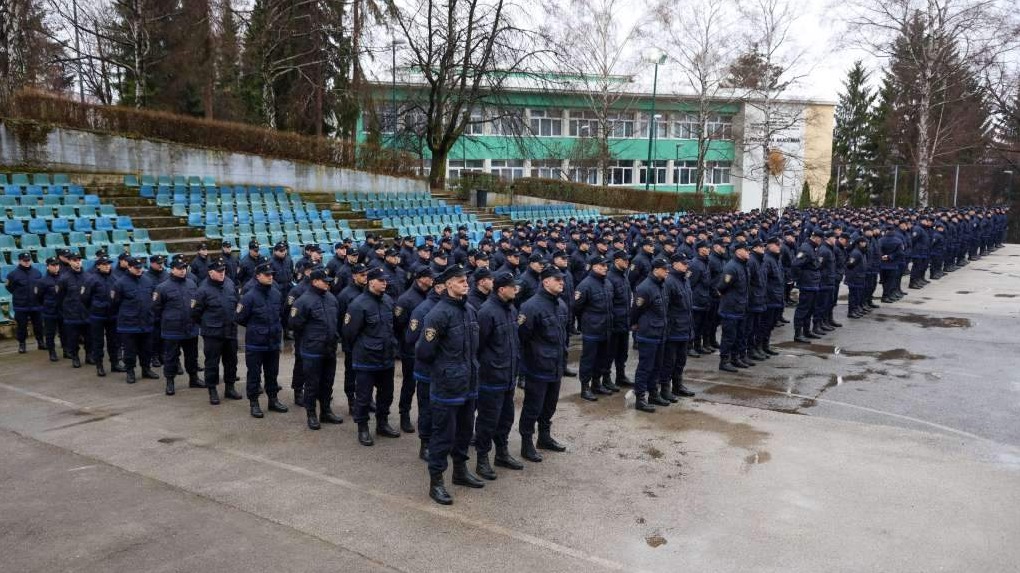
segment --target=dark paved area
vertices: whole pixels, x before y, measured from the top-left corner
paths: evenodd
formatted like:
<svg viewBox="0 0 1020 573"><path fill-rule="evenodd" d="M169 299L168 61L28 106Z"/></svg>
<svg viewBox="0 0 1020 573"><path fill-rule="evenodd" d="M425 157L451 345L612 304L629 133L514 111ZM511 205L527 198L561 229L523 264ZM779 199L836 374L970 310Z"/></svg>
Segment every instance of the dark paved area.
<svg viewBox="0 0 1020 573"><path fill-rule="evenodd" d="M1020 375L1016 332L1020 307L1020 247L1008 247L860 321L855 321L811 347L783 344L784 354L748 372L725 376L715 370L715 356L691 360L688 377L699 396L649 416L626 408L624 395L589 403L578 400L576 378L565 381L554 430L571 449L513 474L505 470L482 491L453 487L456 505L444 509L429 501L415 435L358 447L352 423L309 432L298 412L250 419L244 401L209 407L204 390L181 390L176 397L163 397L159 381L127 386L120 377L95 378L91 369L72 370L66 361L52 366L40 351L19 357L9 342L0 345L0 537L5 570L318 570L391 568L408 571L598 571L603 570L698 571L1014 571L1020 555L1015 539L1020 532ZM290 356L283 361L282 386L289 387ZM792 338L786 328L776 340Z"/></svg>

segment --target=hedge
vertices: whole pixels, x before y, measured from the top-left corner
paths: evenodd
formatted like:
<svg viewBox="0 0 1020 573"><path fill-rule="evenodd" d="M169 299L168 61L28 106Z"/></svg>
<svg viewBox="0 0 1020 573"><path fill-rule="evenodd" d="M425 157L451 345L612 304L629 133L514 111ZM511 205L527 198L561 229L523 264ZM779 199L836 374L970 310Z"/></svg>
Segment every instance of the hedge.
<svg viewBox="0 0 1020 573"><path fill-rule="evenodd" d="M305 162L335 167L358 169L382 174L408 177L415 176L418 159L404 152L368 145L354 145L347 141L334 138L316 137L240 123L210 120L195 117L127 107L86 104L38 90L21 90L14 96L11 117L62 127L138 138L153 139L231 152L247 153L279 159Z"/></svg>
<svg viewBox="0 0 1020 573"><path fill-rule="evenodd" d="M640 190L616 187L602 187L554 179L532 178L522 178L513 181L511 186L514 194L551 200L597 206L607 208L651 213L683 211L694 212L730 212L739 209L740 194L718 194L674 193Z"/></svg>

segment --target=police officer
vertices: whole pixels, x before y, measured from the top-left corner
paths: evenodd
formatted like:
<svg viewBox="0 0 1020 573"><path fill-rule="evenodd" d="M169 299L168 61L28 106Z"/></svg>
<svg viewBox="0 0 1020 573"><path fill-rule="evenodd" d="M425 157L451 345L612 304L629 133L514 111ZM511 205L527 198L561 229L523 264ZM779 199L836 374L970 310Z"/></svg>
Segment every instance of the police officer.
<svg viewBox="0 0 1020 573"><path fill-rule="evenodd" d="M110 357L111 369L115 368L118 359L120 343L116 328L116 315L113 311L110 296L115 284L112 274L111 261L105 257L96 258L94 271L86 275L85 290L82 294L83 302L89 312L89 318L91 345L91 357L96 366L97 377L106 377L106 372L103 364L104 354L103 348L105 343Z"/></svg>
<svg viewBox="0 0 1020 573"><path fill-rule="evenodd" d="M396 344L393 325L394 319L392 299L386 294L387 274L380 268L373 268L367 272L367 285L365 291L352 302L345 313L342 334L345 341L351 349L352 363L356 378L356 404L353 417L358 426L358 441L366 447L375 443L368 428L369 407L374 389L376 393L376 431L380 436L396 438L401 434L388 424L388 416L393 397Z"/></svg>
<svg viewBox="0 0 1020 573"><path fill-rule="evenodd" d="M746 267L749 280L749 297L748 310L744 327L744 352L741 359L752 364L756 361L763 361L771 357L760 350L762 332L766 321L767 277L764 260L765 248L764 243L755 237L747 242L750 252Z"/></svg>
<svg viewBox="0 0 1020 573"><path fill-rule="evenodd" d="M207 243L200 243L197 254L192 260L190 266L190 271L193 276L198 277L199 283L208 276L207 273L209 262Z"/></svg>
<svg viewBox="0 0 1020 573"><path fill-rule="evenodd" d="M16 327L16 336L18 343L18 352L22 354L27 352L26 345L28 325L31 322L38 349L45 349L43 337L43 329L41 309L36 303L34 294L37 282L42 278L42 274L33 267L31 253L23 252L18 255L18 265L7 276L6 286L12 297L12 305Z"/></svg>
<svg viewBox="0 0 1020 573"><path fill-rule="evenodd" d="M602 380L608 378L611 357L609 346L613 323L613 284L607 279L608 265L604 257L597 255L590 260L590 269L573 293L574 313L579 319L582 342L582 350L579 368L582 398L591 401L597 401L596 394L605 395L613 394L612 390L603 386Z"/></svg>
<svg viewBox="0 0 1020 573"><path fill-rule="evenodd" d="M220 401L218 393L219 373L220 364L223 364L224 398L239 401L242 397L235 388L234 381L237 377L238 354L237 327L235 322L238 299L238 293L235 284L226 274L226 266L222 260L215 260L210 263L208 270L208 277L198 289L191 305L191 316L193 321L199 325L203 343L204 355L204 381L209 393L210 405L218 405Z"/></svg>
<svg viewBox="0 0 1020 573"><path fill-rule="evenodd" d="M45 347L49 353L49 358L51 362L59 361L55 348L59 319L59 309L58 300L60 272L60 260L54 257L46 259L46 272L40 280L36 282L34 289L35 304L41 309L45 339Z"/></svg>
<svg viewBox="0 0 1020 573"><path fill-rule="evenodd" d="M820 273L821 263L815 251L821 243L823 233L819 230L813 230L809 239L800 244L792 262L792 267L797 276L797 285L799 296L794 316L795 335L794 340L801 343L809 343L811 339L816 339L820 337L811 332L811 322L820 285Z"/></svg>
<svg viewBox="0 0 1020 573"><path fill-rule="evenodd" d="M258 242L253 240L248 243L248 253L239 261L235 284L238 289L242 288L255 277L255 269L261 264L267 262L265 258L260 253L260 246Z"/></svg>
<svg viewBox="0 0 1020 573"><path fill-rule="evenodd" d="M367 267L360 263L353 263L348 269L350 273L349 284L337 295L339 316L346 315L347 309L354 300L363 293L367 283ZM346 342L341 334L341 347L344 353L344 390L348 403L348 412L353 418L356 399L355 393L356 387L356 380L352 360L353 354L351 348Z"/></svg>
<svg viewBox="0 0 1020 573"><path fill-rule="evenodd" d="M479 334L476 311L467 304L468 284L465 267L454 263L438 279L446 284L446 294L425 317L422 335L416 344L415 361L428 369L431 380L430 406L432 413L432 431L428 449L428 469L430 477L430 497L438 503L448 505L453 501L443 483L443 474L447 467L447 457L452 455L454 468L452 478L453 484L476 488L483 488L485 483L467 468L469 443L473 432L475 405L478 393L479 364L477 359Z"/></svg>
<svg viewBox="0 0 1020 573"><path fill-rule="evenodd" d="M82 300L82 295L85 291L85 285L86 275L82 269L81 258L77 252L73 252L68 256L69 262L69 269L61 278L59 284L58 300L67 346L66 351L70 354L73 368L80 368L81 362L78 353L79 347L82 340L88 340L88 311ZM91 346L90 341L86 348L86 354Z"/></svg>
<svg viewBox="0 0 1020 573"><path fill-rule="evenodd" d="M420 267L414 274L414 280L410 288L405 291L397 300L394 307L394 332L398 345L402 369L402 381L398 405L401 431L405 433L415 433L415 427L410 418L411 402L415 395L416 383L414 372L415 367L414 354L414 343L407 343L406 336L411 317L415 310L429 295L433 282L432 270L427 267Z"/></svg>
<svg viewBox="0 0 1020 573"><path fill-rule="evenodd" d="M292 308L294 303L310 288L310 276L313 270L317 270L310 261L303 258L295 264L295 274L298 282L289 290L285 304L288 308ZM304 406L303 397L304 380L302 376L304 371L299 334L292 332L294 343L294 360L291 381L291 387L294 397L294 403L298 406Z"/></svg>
<svg viewBox="0 0 1020 573"><path fill-rule="evenodd" d="M655 411L654 405L667 406L671 403L659 396L659 373L662 368L666 337L667 317L667 304L664 289L665 279L668 275L669 264L665 259L657 258L651 262L651 270L646 278L636 288L630 316L631 329L635 334L639 358L634 380L635 406L637 410L651 413Z"/></svg>
<svg viewBox="0 0 1020 573"><path fill-rule="evenodd" d="M690 397L694 395L682 382L688 354L688 347L694 335L693 320L693 294L687 280L689 259L684 251L677 251L670 258L671 266L663 288L667 311L667 328L663 362L659 379L660 393L661 398L672 403L679 402L679 396Z"/></svg>
<svg viewBox="0 0 1020 573"><path fill-rule="evenodd" d="M535 448L559 452L566 451L566 447L551 436L552 418L556 411L567 349L567 336L566 332L568 317L566 306L560 298L564 285L562 273L555 265L549 265L540 274L540 285L538 291L521 306L518 322L518 331L522 361L521 367L526 381L525 395L518 426L522 437L521 455L528 461L541 462L542 458ZM538 426L539 436L536 444L533 438L536 422Z"/></svg>
<svg viewBox="0 0 1020 573"><path fill-rule="evenodd" d="M493 480L497 477L489 463L488 454L494 442L496 447L494 465L514 470L522 470L524 465L509 453L508 441L514 418L514 386L519 370L519 342L517 328L517 311L513 304L517 289L516 280L513 274L505 271L496 274L493 280L494 294L484 302L478 312L479 338L478 344L479 386L477 405L477 417L475 421L476 473L484 479Z"/></svg>
<svg viewBox="0 0 1020 573"><path fill-rule="evenodd" d="M225 240L221 244L221 259L216 259L224 264L225 275L232 283L236 281L238 269L238 261L233 258L233 247L232 242ZM203 280L209 277L205 276L200 278Z"/></svg>
<svg viewBox="0 0 1020 573"><path fill-rule="evenodd" d="M607 274L607 280L612 284L613 298L612 306L613 310L612 328L609 346L611 365L615 365L615 384L607 372L603 376L603 386L607 387L614 391L618 390L620 386L628 386L633 385L625 371L629 350L631 290L628 274L629 264L629 256L624 250L617 250L612 255L612 264Z"/></svg>
<svg viewBox="0 0 1020 573"><path fill-rule="evenodd" d="M154 287L159 285L169 278L169 274L165 267L165 260L163 256L159 255L152 255L149 259L149 268L144 274L150 278ZM158 322L153 324L153 329L150 339L150 348L151 364L153 368L158 368L163 366L162 358L164 353L164 345L160 332L161 328ZM116 268L114 274L115 281L120 278L116 274Z"/></svg>
<svg viewBox="0 0 1020 573"><path fill-rule="evenodd" d="M126 373L126 383L131 384L136 382L135 370L136 362L141 364L143 379L159 379L158 375L151 370L150 342L149 338L153 330L153 315L152 311L154 291L155 286L150 278L144 274L142 259L129 258L127 263L128 269L127 274L116 281L111 296L113 308L117 313L117 331L124 349L124 358Z"/></svg>
<svg viewBox="0 0 1020 573"><path fill-rule="evenodd" d="M387 293L395 302L399 297L406 290L408 281L406 271L399 266L400 262L400 250L391 247L384 252L384 262L382 268L388 274L387 287Z"/></svg>
<svg viewBox="0 0 1020 573"><path fill-rule="evenodd" d="M866 254L868 242L867 238L862 235L855 241L854 247L849 254L846 261L846 271L844 281L849 289L848 304L848 318L858 319L864 316L865 275L868 262Z"/></svg>
<svg viewBox="0 0 1020 573"><path fill-rule="evenodd" d="M885 229L884 235L879 242L880 273L881 283L883 288L881 302L886 303L892 303L898 300L903 296L899 288L899 275L900 261L904 257L905 247L902 239L898 234L895 227L890 226Z"/></svg>
<svg viewBox="0 0 1020 573"><path fill-rule="evenodd" d="M431 438L431 430L432 426L430 402L429 403L431 377L426 364L419 365L415 364L413 370L413 378L416 384L415 392L417 396L418 412L418 431L420 443L419 452L419 458L428 462L428 444ZM402 343L413 351L423 330L424 318L445 294L445 284L437 279L433 281L432 288L426 298L412 311Z"/></svg>
<svg viewBox="0 0 1020 573"><path fill-rule="evenodd" d="M708 316L713 303L712 294L715 285L711 282L709 266L709 253L710 249L708 243L702 240L694 244L695 256L690 260L688 265L690 277L688 281L692 292L693 302L692 318L693 322L694 338L693 344L690 345L696 357L713 353L714 349L708 342L710 336L709 327L711 320Z"/></svg>
<svg viewBox="0 0 1020 573"><path fill-rule="evenodd" d="M171 264L170 279L156 286L153 295L153 318L161 327L161 336L164 341L164 376L166 380L165 394L171 396L175 394L175 376L178 372L177 362L182 351L184 356L184 370L189 374L189 388L205 388L204 383L198 376L198 325L192 320L191 305L196 296L197 287L194 281L188 277L188 263L181 257L176 257ZM201 265L204 274L208 276L208 263Z"/></svg>
<svg viewBox="0 0 1020 573"><path fill-rule="evenodd" d="M720 348L720 371L737 372L736 368L747 368L752 365L740 359L744 350L742 346L742 331L749 301L749 281L746 262L749 257L746 244L740 243L734 250L734 255L725 265L716 288L720 293L719 315L722 323L722 338Z"/></svg>
<svg viewBox="0 0 1020 573"><path fill-rule="evenodd" d="M766 276L766 316L759 337L760 344L759 348L761 352L771 356L780 354L771 347L770 341L772 332L779 323L786 303L786 283L785 268L782 261L783 253L782 240L776 235L767 240L766 251L763 264Z"/></svg>
<svg viewBox="0 0 1020 573"><path fill-rule="evenodd" d="M279 359L282 342L283 328L280 318L283 301L281 293L274 285L274 272L270 263L263 263L256 268L255 281L254 286L243 295L236 309L235 323L245 327L245 355L247 374L246 394L250 404L250 415L261 419L264 415L259 403L259 397L262 392L262 379L264 375L264 386L268 399L268 410L285 413L288 409L278 400L279 387L277 378L279 371Z"/></svg>
<svg viewBox="0 0 1020 573"><path fill-rule="evenodd" d="M528 300L539 290L540 276L541 271L546 267L546 262L544 256L539 253L534 253L529 256L527 268L520 278L520 289L517 300L518 304L522 304Z"/></svg>
<svg viewBox="0 0 1020 573"><path fill-rule="evenodd" d="M316 269L310 273L308 287L294 303L290 312L289 326L301 341L303 392L303 403L306 409L308 429L315 430L321 429L321 423L338 424L344 422L341 417L333 413L331 406L334 379L336 370L337 345L339 340L338 324L338 302L330 290L331 279L323 269Z"/></svg>
<svg viewBox="0 0 1020 573"><path fill-rule="evenodd" d="M473 272L472 278L474 285L467 299L469 304L477 312L492 293L493 287L493 274L487 267L482 267Z"/></svg>

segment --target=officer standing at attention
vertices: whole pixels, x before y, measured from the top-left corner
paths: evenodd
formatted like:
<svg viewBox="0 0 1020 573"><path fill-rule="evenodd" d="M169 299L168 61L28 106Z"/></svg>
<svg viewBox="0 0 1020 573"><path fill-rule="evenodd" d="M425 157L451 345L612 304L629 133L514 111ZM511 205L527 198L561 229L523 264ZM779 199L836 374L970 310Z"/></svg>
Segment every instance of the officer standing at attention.
<svg viewBox="0 0 1020 573"><path fill-rule="evenodd" d="M261 264L267 262L265 258L260 253L260 244L256 241L250 241L248 245L248 253L239 262L235 284L238 289L241 288L254 278L255 274L255 269Z"/></svg>
<svg viewBox="0 0 1020 573"><path fill-rule="evenodd" d="M337 346L339 339L338 324L338 303L335 296L330 291L331 278L320 268L310 273L309 287L294 303L290 312L289 327L295 332L295 338L301 340L303 391L303 401L307 414L307 425L310 430L320 430L320 423L339 424L343 422L341 417L333 413L331 405L336 366ZM317 403L320 411L317 417Z"/></svg>
<svg viewBox="0 0 1020 573"><path fill-rule="evenodd" d="M513 470L523 470L523 464L509 454L508 441L514 418L514 390L519 368L519 342L517 328L517 311L513 304L517 289L515 276L505 271L496 274L493 280L494 295L488 298L478 311L479 336L478 355L480 377L475 426L475 441L477 457L476 471L480 477L490 480L496 479L496 473L489 464L488 454L494 442L496 446L495 465Z"/></svg>
<svg viewBox="0 0 1020 573"><path fill-rule="evenodd" d="M821 264L815 251L821 243L822 231L816 230L811 233L809 240L802 243L798 248L792 262L792 268L797 277L797 287L799 291L799 296L794 316L795 335L794 340L800 343L810 343L810 339L821 338L811 332L811 322L817 296L819 292L821 276L820 272Z"/></svg>
<svg viewBox="0 0 1020 573"><path fill-rule="evenodd" d="M428 448L428 469L430 477L430 497L439 504L448 505L453 501L443 483L443 474L447 467L447 458L452 455L454 468L452 478L453 484L476 488L483 488L485 483L467 468L468 451L474 427L475 402L478 394L479 364L477 357L479 332L476 312L467 304L468 284L465 267L454 263L439 278L446 286L446 294L425 317L423 332L416 345L416 364L424 365L429 370L431 381L430 407L432 412L432 432Z"/></svg>
<svg viewBox="0 0 1020 573"><path fill-rule="evenodd" d="M154 255L149 258L149 267L144 274L150 279L154 288L168 279L169 274L164 267L165 263L164 257L160 255ZM164 352L164 345L160 333L161 329L159 323L155 321L150 339L150 355L152 360L151 364L153 368L158 368L162 366L162 359ZM114 270L114 281L119 279Z"/></svg>
<svg viewBox="0 0 1020 573"><path fill-rule="evenodd" d="M82 294L83 301L89 311L89 316L92 359L96 367L97 376L105 378L106 372L103 364L104 354L104 342L107 348L111 363L111 370L115 368L119 353L120 342L116 329L116 315L113 311L110 296L115 284L111 270L111 261L105 257L100 257L96 260L94 272L88 274L85 284L85 290Z"/></svg>
<svg viewBox="0 0 1020 573"><path fill-rule="evenodd" d="M639 355L634 384L634 390L636 399L635 406L637 410L651 413L655 411L654 405L667 406L671 403L659 396L659 373L662 367L666 339L667 311L664 283L667 276L669 264L663 258L657 258L651 262L651 272L637 287L634 293L634 300L631 310L630 323L635 335Z"/></svg>
<svg viewBox="0 0 1020 573"><path fill-rule="evenodd" d="M348 267L350 274L350 283L337 295L339 316L345 316L348 308L353 301L364 292L367 282L367 267L360 263L355 263ZM353 418L356 399L356 378L352 360L353 356L352 349L341 334L341 347L344 353L344 390L348 403L348 412ZM355 256L357 252L352 250Z"/></svg>
<svg viewBox="0 0 1020 573"><path fill-rule="evenodd" d="M51 362L59 361L55 348L59 316L58 298L60 271L60 262L56 257L51 257L46 260L46 274L35 284L34 293L36 304L41 310L45 336L45 347L49 353L49 358Z"/></svg>
<svg viewBox="0 0 1020 573"><path fill-rule="evenodd" d="M196 257L191 261L190 268L190 272L201 281L207 277L207 271L209 263L207 244L203 243L199 247Z"/></svg>
<svg viewBox="0 0 1020 573"><path fill-rule="evenodd" d="M117 330L124 348L124 359L126 371L126 383L131 384L136 383L135 368L136 362L140 362L143 378L159 380L159 376L151 370L150 339L153 329L153 316L152 309L155 286L150 278L143 273L143 260L131 258L128 262L128 270L126 275L118 279L111 294L114 309L117 313Z"/></svg>
<svg viewBox="0 0 1020 573"><path fill-rule="evenodd" d="M73 368L81 368L81 363L78 353L80 343L82 339L88 339L88 311L81 298L85 291L85 283L86 275L83 271L80 256L74 251L68 256L69 262L69 270L60 278L58 300L65 332L65 341L68 345L64 350L70 354ZM86 353L90 350L86 346Z"/></svg>
<svg viewBox="0 0 1020 573"><path fill-rule="evenodd" d="M358 441L365 446L372 446L374 441L368 428L369 410L373 389L376 393L376 431L380 436L396 438L401 434L388 424L388 416L393 397L396 344L393 326L394 319L392 299L386 294L387 276L384 270L378 267L369 270L367 274L367 288L349 306L343 320L342 334L352 353L352 363L356 378L356 401L354 419L358 426Z"/></svg>
<svg viewBox="0 0 1020 573"><path fill-rule="evenodd" d="M226 275L226 267L221 259L211 262L208 269L208 277L198 289L191 307L191 319L199 325L203 341L204 359L204 381L209 393L210 405L218 405L220 401L218 393L219 368L222 361L224 374L223 379L225 385L224 398L239 401L242 397L235 389L234 381L237 377L238 330L235 322L238 296L235 284Z"/></svg>
<svg viewBox="0 0 1020 573"><path fill-rule="evenodd" d="M609 347L611 365L615 364L615 383L611 382L608 373L603 376L603 386L607 387L614 391L618 391L619 387L633 385L626 375L625 369L629 351L629 341L630 323L629 316L632 293L628 276L629 257L625 251L619 250L613 253L612 265L607 274L607 280L612 283L613 297L613 311L612 330Z"/></svg>
<svg viewBox="0 0 1020 573"><path fill-rule="evenodd" d="M671 268L664 284L664 292L667 310L667 322L666 343L661 374L659 378L660 396L665 400L674 403L679 401L679 396L690 397L694 395L683 383L683 373L686 365L689 345L694 336L693 319L693 294L687 280L689 259L683 251L678 251L671 256Z"/></svg>
<svg viewBox="0 0 1020 573"><path fill-rule="evenodd" d="M265 391L269 398L268 407L269 411L287 412L287 408L278 399L279 387L278 383L279 359L282 342L283 329L280 319L280 310L283 305L282 295L274 285L274 272L269 263L262 263L256 270L255 285L243 295L236 309L235 323L245 327L245 354L247 374L246 394L250 403L250 415L261 419L264 415L260 407L259 398L262 392L261 376L265 376Z"/></svg>
<svg viewBox="0 0 1020 573"><path fill-rule="evenodd" d="M430 440L432 424L429 398L430 392L430 374L426 364L419 365L415 363L413 371L413 377L415 381L418 409L418 433L420 442L419 453L419 458L428 462L428 444ZM414 349L423 330L424 318L445 294L445 284L435 279L427 297L412 311L403 340L404 346Z"/></svg>
<svg viewBox="0 0 1020 573"><path fill-rule="evenodd" d="M740 243L734 248L734 256L726 262L716 288L720 293L719 314L722 324L722 338L720 348L720 371L737 372L736 368L747 368L751 365L741 359L743 334L742 330L748 309L750 284L747 269L747 261L749 257L746 244Z"/></svg>
<svg viewBox="0 0 1020 573"><path fill-rule="evenodd" d="M181 351L184 355L184 368L188 375L190 388L205 388L204 383L198 376L198 327L191 317L191 305L197 293L197 287L193 280L187 276L189 266L182 257L176 257L171 264L170 278L162 284L156 286L153 295L153 317L161 326L161 333L165 349L163 363L166 384L165 393L169 396L175 395L175 383L174 378L177 373L177 364ZM208 275L208 264L204 264L202 269Z"/></svg>
<svg viewBox="0 0 1020 573"><path fill-rule="evenodd" d="M540 273L541 282L537 293L522 304L517 320L523 371L526 382L525 395L519 422L519 431L522 437L521 455L528 461L541 462L543 457L536 451L536 444L533 438L536 422L539 430L538 448L559 452L566 451L566 447L551 436L552 417L555 413L564 369L567 346L566 332L568 317L566 306L559 297L564 287L562 272L551 264Z"/></svg>
<svg viewBox="0 0 1020 573"><path fill-rule="evenodd" d="M418 268L414 274L414 280L410 288L405 291L397 300L394 307L394 334L397 339L402 369L402 382L398 404L401 431L405 433L415 433L415 427L410 418L411 402L415 395L416 383L414 372L415 365L414 356L414 343L407 343L406 334L413 312L428 296L433 283L432 271L426 266Z"/></svg>
<svg viewBox="0 0 1020 573"><path fill-rule="evenodd" d="M28 325L31 322L38 350L46 349L43 338L43 327L41 313L41 309L36 303L34 294L37 281L42 280L42 274L32 266L32 258L30 253L24 251L18 255L18 266L8 274L6 283L7 289L11 294L14 317L16 324L16 336L18 343L18 353L23 354L27 352L26 345Z"/></svg>
<svg viewBox="0 0 1020 573"><path fill-rule="evenodd" d="M596 394L606 395L614 393L603 385L602 379L608 379L611 357L609 346L613 320L613 287L611 282L607 280L608 266L604 257L597 255L590 260L590 269L573 294L574 304L574 312L579 321L582 340L582 351L579 368L579 374L582 398L589 401L597 401Z"/></svg>
<svg viewBox="0 0 1020 573"><path fill-rule="evenodd" d="M221 245L222 254L220 259L214 259L218 260L224 264L225 277L236 283L238 268L238 261L233 258L233 246L230 241L224 240ZM200 276L200 280L204 281L209 276Z"/></svg>

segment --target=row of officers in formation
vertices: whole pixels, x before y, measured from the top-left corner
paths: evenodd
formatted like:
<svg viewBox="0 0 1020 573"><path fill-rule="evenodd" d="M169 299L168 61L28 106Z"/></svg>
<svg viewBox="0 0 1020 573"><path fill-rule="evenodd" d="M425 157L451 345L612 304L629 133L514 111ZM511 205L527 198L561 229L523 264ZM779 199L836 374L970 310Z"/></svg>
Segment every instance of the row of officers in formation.
<svg viewBox="0 0 1020 573"><path fill-rule="evenodd" d="M57 363L56 337L73 367L81 368L80 347L99 377L106 376L105 360L132 385L139 366L143 378L160 379L154 370L161 367L167 396L175 394L177 376L187 374L189 388L207 388L211 405L220 404L221 369L225 398L237 400L239 326L243 328L247 396L252 417L263 418L260 396L266 393L270 412L288 412L279 395L280 356L285 340L293 338L294 360L291 388L311 430L344 421L331 407L340 349L343 356L343 388L361 445L372 446L375 438L417 432L430 476L429 496L440 504L453 503L443 477L451 458L454 484L477 488L496 478L495 466L519 471L524 464L509 452L516 388L523 388L524 398L518 422L523 459L542 462L541 450L563 452L567 448L552 436L552 425L563 377L578 376L581 397L592 402L633 385L636 409L650 413L694 394L682 382L687 360L719 352L719 370L737 371L778 354L769 344L786 306L794 306L794 341L809 342L842 326L834 316L840 284L848 286L847 317L856 320L874 309L877 286L882 284L881 302L892 303L904 296L902 276L909 275L909 289L917 289L1000 247L1006 235L1007 208L939 210L841 209L614 220L537 222L504 229L497 241L491 228L476 248L470 248L465 229L445 229L440 237L399 237L392 245L370 234L362 245L340 242L328 262L317 245L306 245L302 259L292 262L287 243L275 244L268 259L255 242L236 260L229 243L215 256L203 244L194 257L165 259L98 256L87 270L76 252L63 250L38 273L25 252L6 281L13 298L19 349L24 354L30 324L39 346ZM581 338L578 372L566 364L572 336ZM637 364L633 381L624 372L631 351L637 349ZM396 398L400 430L388 422ZM401 364L402 382L396 397L395 363ZM476 450L475 472L467 468L471 444ZM204 351L203 377L199 376L199 337ZM417 424L410 419L413 400L417 400ZM368 426L374 414L375 436Z"/></svg>

